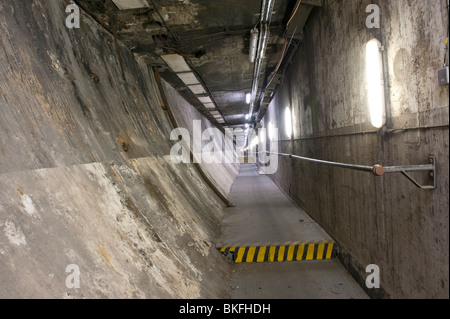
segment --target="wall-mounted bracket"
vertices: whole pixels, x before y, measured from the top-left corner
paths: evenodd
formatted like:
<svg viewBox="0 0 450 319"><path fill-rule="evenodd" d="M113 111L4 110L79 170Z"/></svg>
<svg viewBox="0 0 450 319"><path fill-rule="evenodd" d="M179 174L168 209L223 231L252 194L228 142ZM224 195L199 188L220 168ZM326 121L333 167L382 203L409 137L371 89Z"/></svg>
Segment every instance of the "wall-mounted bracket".
<svg viewBox="0 0 450 319"><path fill-rule="evenodd" d="M429 157L430 164L426 165L420 165L398 166L384 167L385 173L393 173L400 172L409 180L415 185L421 189L426 190L433 190L437 188L436 181L436 159L433 155ZM429 171L429 185L422 185L409 175L407 172L412 172L415 171Z"/></svg>

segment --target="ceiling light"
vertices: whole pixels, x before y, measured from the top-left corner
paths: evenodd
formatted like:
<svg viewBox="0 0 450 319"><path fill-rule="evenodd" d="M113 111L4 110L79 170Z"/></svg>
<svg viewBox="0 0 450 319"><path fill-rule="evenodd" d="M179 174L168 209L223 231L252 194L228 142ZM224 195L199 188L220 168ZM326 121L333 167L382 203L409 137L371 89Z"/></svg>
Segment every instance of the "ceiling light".
<svg viewBox="0 0 450 319"><path fill-rule="evenodd" d="M205 104L210 103L212 103L212 101L210 97L208 96L204 96L206 97L198 97L199 101Z"/></svg>
<svg viewBox="0 0 450 319"><path fill-rule="evenodd" d="M245 117L246 121L247 120L250 118L249 114L246 114Z"/></svg>
<svg viewBox="0 0 450 319"><path fill-rule="evenodd" d="M250 104L251 100L251 93L247 93L246 96L246 103L249 104Z"/></svg>
<svg viewBox="0 0 450 319"><path fill-rule="evenodd" d="M385 111L385 89L383 77L383 68L381 48L381 43L376 39L371 39L366 45L366 71L368 95L368 102L370 113L371 122L374 127L380 128L384 125L386 116Z"/></svg>
<svg viewBox="0 0 450 319"><path fill-rule="evenodd" d="M179 73L177 74L180 79L187 85L193 85L200 84L200 83L196 77L193 72L188 72L184 73Z"/></svg>
<svg viewBox="0 0 450 319"><path fill-rule="evenodd" d="M265 143L266 139L266 136L264 128L263 130L260 130L259 133L259 139L260 143L263 143L261 144Z"/></svg>
<svg viewBox="0 0 450 319"><path fill-rule="evenodd" d="M147 1L145 0L112 0L120 10L134 9L150 7Z"/></svg>
<svg viewBox="0 0 450 319"><path fill-rule="evenodd" d="M177 54L169 54L167 55L162 55L161 57L166 63L175 73L190 72L192 72L190 68L187 64L183 57Z"/></svg>
<svg viewBox="0 0 450 319"><path fill-rule="evenodd" d="M204 106L208 109L215 109L216 107L214 103L205 103Z"/></svg>
<svg viewBox="0 0 450 319"><path fill-rule="evenodd" d="M292 115L291 111L289 107L286 107L285 114L285 131L286 135L289 139L292 138Z"/></svg>
<svg viewBox="0 0 450 319"><path fill-rule="evenodd" d="M203 86L199 84L197 85L189 85L188 87L194 94L198 95L205 94L207 93Z"/></svg>
<svg viewBox="0 0 450 319"><path fill-rule="evenodd" d="M268 127L268 132L270 141L273 141L275 137L275 132L274 128L275 129L272 121L270 121Z"/></svg>
<svg viewBox="0 0 450 319"><path fill-rule="evenodd" d="M253 148L259 144L259 140L258 136L255 136L252 140L250 147Z"/></svg>

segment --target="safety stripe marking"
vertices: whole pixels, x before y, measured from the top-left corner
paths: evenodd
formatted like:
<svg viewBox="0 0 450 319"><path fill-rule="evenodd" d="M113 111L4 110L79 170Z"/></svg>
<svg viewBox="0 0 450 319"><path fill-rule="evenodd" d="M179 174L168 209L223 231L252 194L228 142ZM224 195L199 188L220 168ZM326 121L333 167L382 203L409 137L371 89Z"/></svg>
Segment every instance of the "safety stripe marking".
<svg viewBox="0 0 450 319"><path fill-rule="evenodd" d="M232 257L235 263L252 263L275 262L298 261L325 260L331 259L336 257L336 245L332 242L323 242L303 243L296 242L283 245L253 246L244 246L222 247L218 248L222 254L227 255L232 254Z"/></svg>

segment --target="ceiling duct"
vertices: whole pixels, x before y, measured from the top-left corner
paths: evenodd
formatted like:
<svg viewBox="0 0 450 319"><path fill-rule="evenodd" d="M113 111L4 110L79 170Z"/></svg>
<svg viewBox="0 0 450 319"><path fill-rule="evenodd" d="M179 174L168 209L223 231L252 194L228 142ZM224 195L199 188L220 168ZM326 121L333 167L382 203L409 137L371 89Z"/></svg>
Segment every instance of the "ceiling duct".
<svg viewBox="0 0 450 319"><path fill-rule="evenodd" d="M249 61L250 63L254 63L255 62L257 49L258 43L258 39L259 33L258 29L254 28L253 30L252 28L250 39L250 46Z"/></svg>
<svg viewBox="0 0 450 319"><path fill-rule="evenodd" d="M260 77L264 58L267 46L270 33L270 24L275 0L263 0L262 7L260 24L259 37L256 55L256 62L254 70L252 89L251 98L250 110L249 114L251 120L252 119L255 106L256 97L258 92Z"/></svg>
<svg viewBox="0 0 450 319"><path fill-rule="evenodd" d="M278 84L281 83L284 73L301 42L304 28L309 16L314 8L322 6L324 0L297 0L297 3L286 26L286 30L284 35L285 41L281 56L278 64L275 69L269 77L267 85L262 89L261 96L261 102L257 111L255 111L256 115L256 123L260 122L264 116L276 91Z"/></svg>

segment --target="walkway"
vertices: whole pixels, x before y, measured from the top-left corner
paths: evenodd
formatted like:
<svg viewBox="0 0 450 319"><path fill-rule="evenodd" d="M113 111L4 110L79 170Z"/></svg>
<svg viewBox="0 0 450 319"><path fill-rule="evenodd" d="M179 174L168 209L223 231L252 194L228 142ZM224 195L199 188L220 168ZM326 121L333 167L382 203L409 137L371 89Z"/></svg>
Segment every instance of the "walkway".
<svg viewBox="0 0 450 319"><path fill-rule="evenodd" d="M255 164L242 164L240 173L233 186L230 200L235 206L225 209L221 235L218 241L218 249L236 263L233 273L232 299L261 299L298 299L302 298L313 299L328 299L369 298L335 257L336 248L332 239L319 225L282 193L269 177L258 174Z"/></svg>

